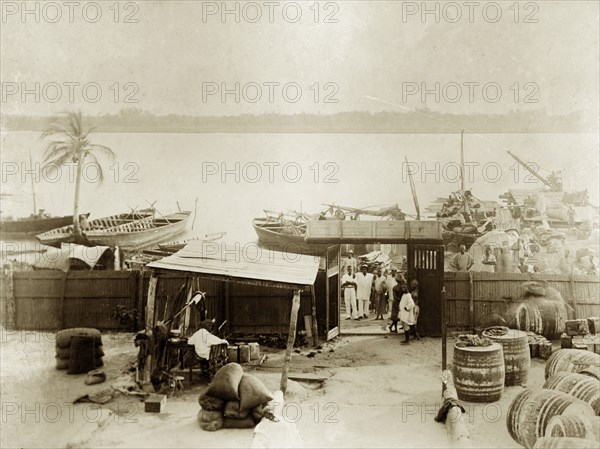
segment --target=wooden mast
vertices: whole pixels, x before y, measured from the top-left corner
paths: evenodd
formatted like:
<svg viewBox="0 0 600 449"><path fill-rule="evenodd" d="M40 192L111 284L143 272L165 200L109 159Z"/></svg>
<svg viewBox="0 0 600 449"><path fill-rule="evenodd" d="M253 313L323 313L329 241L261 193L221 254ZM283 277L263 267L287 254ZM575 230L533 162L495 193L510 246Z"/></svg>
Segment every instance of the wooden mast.
<svg viewBox="0 0 600 449"><path fill-rule="evenodd" d="M36 177L32 176L32 196L33 198L34 218L37 217L36 197L35 192L35 178ZM32 157L31 154L31 150L29 147L29 156L30 166L33 171Z"/></svg>
<svg viewBox="0 0 600 449"><path fill-rule="evenodd" d="M411 170L409 169L408 168L408 173L411 190L415 207L416 211L416 220L419 221L420 219L420 209L416 193L416 189L414 183ZM408 163L407 157L405 155L405 160L407 168L409 166Z"/></svg>

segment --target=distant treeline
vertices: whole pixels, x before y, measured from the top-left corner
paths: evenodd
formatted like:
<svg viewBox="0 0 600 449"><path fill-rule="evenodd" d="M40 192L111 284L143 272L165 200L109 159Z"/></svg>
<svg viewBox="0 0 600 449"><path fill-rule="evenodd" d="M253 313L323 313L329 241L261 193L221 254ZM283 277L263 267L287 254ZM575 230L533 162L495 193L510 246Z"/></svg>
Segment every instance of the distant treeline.
<svg viewBox="0 0 600 449"><path fill-rule="evenodd" d="M597 132L596 119L580 112L563 115L548 115L542 110L527 112L512 112L508 114L479 114L469 115L447 114L424 110L403 113L387 112L372 113L364 112L342 112L330 115L304 114L284 115L272 113L258 115L248 114L233 116L198 116L173 114L167 115L153 115L139 109L122 109L119 114L110 114L86 117L90 124L99 132L136 132L181 133L185 132L200 133L458 133L462 128L471 132L488 133L574 133ZM42 131L47 127L50 117L15 115L4 114L1 123L3 130Z"/></svg>

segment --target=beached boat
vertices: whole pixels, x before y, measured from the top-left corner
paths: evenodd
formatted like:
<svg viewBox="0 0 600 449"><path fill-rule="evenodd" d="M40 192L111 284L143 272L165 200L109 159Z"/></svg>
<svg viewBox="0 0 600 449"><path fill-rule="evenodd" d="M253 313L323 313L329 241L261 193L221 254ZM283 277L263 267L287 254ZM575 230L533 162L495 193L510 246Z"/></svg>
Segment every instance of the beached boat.
<svg viewBox="0 0 600 449"><path fill-rule="evenodd" d="M158 246L160 250L168 252L176 252L182 249L189 243L193 241L195 242L199 241L204 242L213 242L218 240L227 234L224 232L220 232L222 233L207 234L203 237L197 237L174 241L171 242L159 243Z"/></svg>
<svg viewBox="0 0 600 449"><path fill-rule="evenodd" d="M356 208L326 204L327 210L318 214L309 214L292 211L287 213L281 213L265 210L266 216L262 218L256 218L251 222L258 237L259 246L269 249L286 252L308 255L322 255L327 247L321 244L310 244L305 242L306 230L308 221L323 220L344 220L348 219L357 220L362 216L372 219L389 219L396 220L405 218L406 216L397 205L377 209L367 208Z"/></svg>
<svg viewBox="0 0 600 449"><path fill-rule="evenodd" d="M83 239L92 244L112 247L117 246L124 250L137 250L166 240L184 231L191 216L191 211L184 211L165 216L161 214L157 215L154 210L126 213L92 220L82 226ZM73 240L73 226L66 226L39 234L37 237L40 242L47 245L58 246L63 242L69 242Z"/></svg>
<svg viewBox="0 0 600 449"><path fill-rule="evenodd" d="M16 238L36 235L53 229L69 225L73 223L73 216L52 217L44 213L44 210L39 213L26 218L8 219L4 219L0 221L0 232L2 239L11 238ZM82 214L82 216L88 217L89 213Z"/></svg>
<svg viewBox="0 0 600 449"><path fill-rule="evenodd" d="M296 223L288 223L285 221L277 220L272 217L256 218L251 222L259 240L259 245L265 248L287 252L310 255L319 255L321 252L321 245L306 243L304 239L306 232L306 224Z"/></svg>

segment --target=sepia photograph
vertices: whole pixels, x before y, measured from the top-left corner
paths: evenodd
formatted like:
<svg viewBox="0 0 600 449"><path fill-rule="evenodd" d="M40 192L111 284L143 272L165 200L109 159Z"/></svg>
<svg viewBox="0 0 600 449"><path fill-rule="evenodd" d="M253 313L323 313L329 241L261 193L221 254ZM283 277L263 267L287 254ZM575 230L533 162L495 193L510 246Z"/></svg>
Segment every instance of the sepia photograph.
<svg viewBox="0 0 600 449"><path fill-rule="evenodd" d="M0 0L0 448L404 448L599 449L600 441L600 2L594 0L403 1L399 0Z"/></svg>

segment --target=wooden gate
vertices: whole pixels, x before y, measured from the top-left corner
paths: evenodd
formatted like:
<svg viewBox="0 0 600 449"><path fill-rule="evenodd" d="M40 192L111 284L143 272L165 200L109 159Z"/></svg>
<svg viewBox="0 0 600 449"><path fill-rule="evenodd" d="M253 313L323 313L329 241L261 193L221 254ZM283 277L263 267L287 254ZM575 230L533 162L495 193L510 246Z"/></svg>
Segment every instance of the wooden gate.
<svg viewBox="0 0 600 449"><path fill-rule="evenodd" d="M339 246L331 246L327 248L326 267L326 274L327 278L326 291L327 289L326 298L326 339L329 340L339 335L340 331L339 323L340 313L340 291L339 287L340 281L340 273Z"/></svg>
<svg viewBox="0 0 600 449"><path fill-rule="evenodd" d="M420 335L425 336L441 336L442 332L441 319L442 321L442 302L441 298L444 281L444 245L408 244L408 283L413 279L417 279L419 284L419 301L420 313L417 325Z"/></svg>

